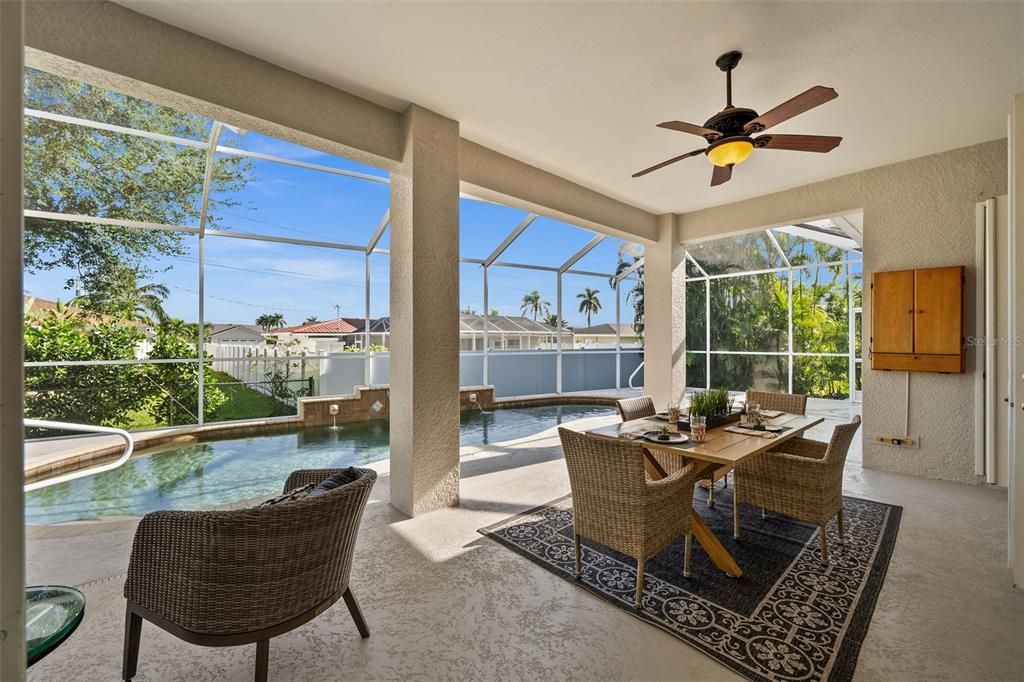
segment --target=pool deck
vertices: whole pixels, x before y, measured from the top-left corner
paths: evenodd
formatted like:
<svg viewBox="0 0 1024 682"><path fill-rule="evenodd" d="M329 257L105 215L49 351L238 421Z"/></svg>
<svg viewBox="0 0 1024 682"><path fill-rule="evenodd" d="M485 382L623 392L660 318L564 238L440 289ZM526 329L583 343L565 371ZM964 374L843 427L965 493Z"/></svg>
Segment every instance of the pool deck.
<svg viewBox="0 0 1024 682"><path fill-rule="evenodd" d="M479 679L740 681L738 676L696 650L478 534L477 529L568 493L569 487L555 428L530 437L463 451L460 506L408 518L389 505L387 461L373 465L381 474L365 513L356 548L351 583L371 629L371 638L361 640L344 606L340 603L305 625L271 641L270 678L281 680ZM901 505L904 510L893 556L857 664L853 680L1018 680L1024 667L1024 596L1014 593L1006 565L1006 490L965 485L862 469L859 438L852 447L844 477L845 494ZM89 603L82 626L59 649L29 670L28 680L119 680L124 618L124 575L137 520L63 524L29 529L27 545L28 582L79 585ZM254 646L206 648L189 645L148 624L143 627L139 680L252 680ZM597 417L571 423L578 430L615 422L615 417ZM827 440L835 419L814 428L809 436ZM701 550L695 550L694 561L708 561Z"/></svg>

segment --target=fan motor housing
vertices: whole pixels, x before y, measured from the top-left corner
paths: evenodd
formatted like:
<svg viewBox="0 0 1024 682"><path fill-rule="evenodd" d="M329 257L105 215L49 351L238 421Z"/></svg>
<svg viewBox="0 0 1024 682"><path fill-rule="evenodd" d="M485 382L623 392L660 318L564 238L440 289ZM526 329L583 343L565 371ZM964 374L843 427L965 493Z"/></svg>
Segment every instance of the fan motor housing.
<svg viewBox="0 0 1024 682"><path fill-rule="evenodd" d="M752 109L732 107L724 110L714 115L704 123L704 127L718 131L725 137L748 135L743 126L758 117L758 113Z"/></svg>

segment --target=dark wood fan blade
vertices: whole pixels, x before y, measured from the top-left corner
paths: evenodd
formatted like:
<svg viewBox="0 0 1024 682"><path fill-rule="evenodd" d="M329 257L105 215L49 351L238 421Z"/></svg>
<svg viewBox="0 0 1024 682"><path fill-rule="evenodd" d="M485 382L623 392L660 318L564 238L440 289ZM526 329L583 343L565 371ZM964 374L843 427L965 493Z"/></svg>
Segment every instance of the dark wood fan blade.
<svg viewBox="0 0 1024 682"><path fill-rule="evenodd" d="M798 115L838 97L837 92L832 88L821 86L815 86L763 114L744 125L744 131L748 133L755 133L760 132Z"/></svg>
<svg viewBox="0 0 1024 682"><path fill-rule="evenodd" d="M657 124L657 127L659 127L700 136L705 137L709 142L722 136L722 134L718 131L682 121L668 121Z"/></svg>
<svg viewBox="0 0 1024 682"><path fill-rule="evenodd" d="M638 172L631 176L635 178L642 176L671 164L687 158L705 153L705 149L698 149L670 159Z"/></svg>
<svg viewBox="0 0 1024 682"><path fill-rule="evenodd" d="M733 167L731 166L715 166L712 175L711 186L715 186L723 184L731 179Z"/></svg>
<svg viewBox="0 0 1024 682"><path fill-rule="evenodd" d="M779 135L769 134L758 137L754 141L755 146L759 148L824 153L829 152L838 146L842 140L842 137L830 136L804 135Z"/></svg>

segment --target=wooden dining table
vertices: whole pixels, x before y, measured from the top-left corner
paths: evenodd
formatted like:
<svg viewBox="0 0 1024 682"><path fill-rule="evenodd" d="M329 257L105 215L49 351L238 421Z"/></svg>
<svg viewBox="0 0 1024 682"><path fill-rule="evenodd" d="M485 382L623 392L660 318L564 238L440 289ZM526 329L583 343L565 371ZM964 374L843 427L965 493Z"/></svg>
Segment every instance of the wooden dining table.
<svg viewBox="0 0 1024 682"><path fill-rule="evenodd" d="M726 428L740 426L733 423L707 430L705 440L701 442L691 440L675 445L643 439L645 468L650 479L658 480L667 477L666 472L651 452L663 453L698 462L697 480L721 478L743 460L777 447L789 439L800 436L808 429L823 422L823 418L785 413L767 420L768 424L781 426L785 429L773 437L731 432ZM742 569L696 510L692 519L693 535L717 567L731 577L739 577L743 573ZM646 432L658 430L666 422L652 417L630 421L591 430L586 433L600 437L636 440L637 436Z"/></svg>

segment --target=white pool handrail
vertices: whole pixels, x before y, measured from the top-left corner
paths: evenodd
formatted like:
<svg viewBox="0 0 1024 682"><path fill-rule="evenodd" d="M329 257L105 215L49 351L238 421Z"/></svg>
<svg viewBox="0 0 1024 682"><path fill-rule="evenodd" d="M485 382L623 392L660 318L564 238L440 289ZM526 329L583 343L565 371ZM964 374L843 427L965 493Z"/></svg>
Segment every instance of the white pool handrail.
<svg viewBox="0 0 1024 682"><path fill-rule="evenodd" d="M70 423L31 419L24 419L25 427L117 435L125 441L125 450L117 460L99 466L86 468L27 484L23 487L25 492L31 491L118 468L130 458L134 448L134 439L130 433L118 428Z"/></svg>
<svg viewBox="0 0 1024 682"><path fill-rule="evenodd" d="M630 389L635 389L637 388L633 383L635 377L640 371L644 367L645 361L641 361L641 363L637 367L631 374L628 379L628 385Z"/></svg>

